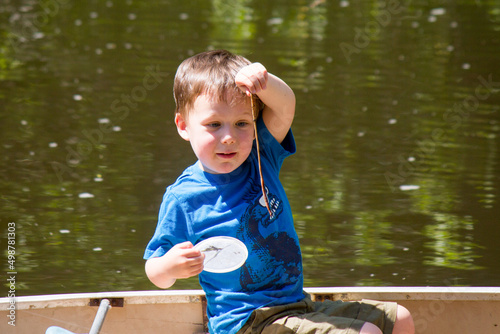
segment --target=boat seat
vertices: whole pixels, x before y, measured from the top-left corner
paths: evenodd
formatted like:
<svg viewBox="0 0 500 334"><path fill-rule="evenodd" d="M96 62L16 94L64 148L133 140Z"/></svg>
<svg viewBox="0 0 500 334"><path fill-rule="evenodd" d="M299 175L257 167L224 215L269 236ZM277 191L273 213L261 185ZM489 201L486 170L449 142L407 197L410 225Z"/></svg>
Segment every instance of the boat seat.
<svg viewBox="0 0 500 334"><path fill-rule="evenodd" d="M108 299L102 299L95 317L90 330L88 334L98 334L100 331L104 321L109 308L111 308L110 303ZM56 326L51 326L46 330L45 334L75 334L75 333L63 328Z"/></svg>

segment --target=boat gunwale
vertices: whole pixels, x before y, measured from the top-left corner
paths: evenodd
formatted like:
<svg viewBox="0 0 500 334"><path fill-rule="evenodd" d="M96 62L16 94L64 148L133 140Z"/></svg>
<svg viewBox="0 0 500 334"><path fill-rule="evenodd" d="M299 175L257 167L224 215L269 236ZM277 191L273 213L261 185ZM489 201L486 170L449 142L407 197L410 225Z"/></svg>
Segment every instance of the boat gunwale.
<svg viewBox="0 0 500 334"><path fill-rule="evenodd" d="M329 299L354 300L369 299L399 301L470 301L500 301L500 287L313 287L303 289L315 299ZM14 301L17 310L30 309L89 306L89 301L94 299L113 298L124 298L124 304L155 304L178 303L201 303L205 295L203 290L148 290L144 291L129 291L76 293L11 297L0 298L0 311L6 311Z"/></svg>
<svg viewBox="0 0 500 334"><path fill-rule="evenodd" d="M333 299L350 300L372 299L381 300L388 299L394 301L500 301L500 287L335 287L331 288L327 287L320 287L316 288L307 288L303 290L313 295L334 295Z"/></svg>
<svg viewBox="0 0 500 334"><path fill-rule="evenodd" d="M170 304L195 303L200 302L204 294L202 290L167 290L163 291L148 290L144 291L129 291L76 293L45 295L23 296L12 298L5 297L0 299L0 311L6 311L8 306L13 303L13 299L15 300L16 310L67 307L76 307L89 306L89 301L97 299L109 299L124 298L124 304Z"/></svg>

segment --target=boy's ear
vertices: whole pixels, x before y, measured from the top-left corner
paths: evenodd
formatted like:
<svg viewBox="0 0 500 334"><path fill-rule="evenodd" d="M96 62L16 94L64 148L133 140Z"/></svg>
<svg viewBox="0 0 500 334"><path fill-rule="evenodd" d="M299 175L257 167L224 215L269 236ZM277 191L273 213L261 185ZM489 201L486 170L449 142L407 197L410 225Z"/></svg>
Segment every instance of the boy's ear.
<svg viewBox="0 0 500 334"><path fill-rule="evenodd" d="M184 140L189 141L189 136L187 130L187 123L185 119L180 113L176 113L175 118L175 123L179 134Z"/></svg>

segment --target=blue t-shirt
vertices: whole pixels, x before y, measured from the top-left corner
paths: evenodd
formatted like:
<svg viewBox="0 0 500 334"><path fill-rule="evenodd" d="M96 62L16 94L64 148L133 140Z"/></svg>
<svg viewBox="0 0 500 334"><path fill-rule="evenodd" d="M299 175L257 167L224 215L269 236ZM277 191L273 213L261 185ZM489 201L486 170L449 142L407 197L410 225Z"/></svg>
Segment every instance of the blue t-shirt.
<svg viewBox="0 0 500 334"><path fill-rule="evenodd" d="M145 259L162 256L178 243L190 241L194 244L213 236L228 236L237 238L247 245L249 255L243 267L228 273L212 273L204 271L199 275L199 281L206 294L210 333L234 334L244 325L253 311L258 308L296 302L304 298L303 289L302 261L298 238L294 228L291 209L278 175L284 159L295 152L295 143L291 130L281 144L275 140L259 118L258 124L262 168L268 199L274 215L271 219L263 200L255 145L248 159L236 170L227 174L210 174L202 171L198 162L187 168L174 184L167 188L160 210L157 228L143 255Z"/></svg>

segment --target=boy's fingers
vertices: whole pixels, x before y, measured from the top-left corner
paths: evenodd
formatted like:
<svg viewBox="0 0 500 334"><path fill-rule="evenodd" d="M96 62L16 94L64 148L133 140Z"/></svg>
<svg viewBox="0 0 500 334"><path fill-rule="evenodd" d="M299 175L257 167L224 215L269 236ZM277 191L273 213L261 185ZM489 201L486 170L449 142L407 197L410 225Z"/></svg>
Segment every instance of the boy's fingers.
<svg viewBox="0 0 500 334"><path fill-rule="evenodd" d="M267 72L265 72L260 75L255 77L254 86L257 91L264 90L266 89L267 79Z"/></svg>
<svg viewBox="0 0 500 334"><path fill-rule="evenodd" d="M187 242L183 242L176 245L179 248L186 249L193 248L193 244L189 241L185 241Z"/></svg>
<svg viewBox="0 0 500 334"><path fill-rule="evenodd" d="M194 258L201 257L201 256L203 253L199 250L195 249L191 249L191 250L185 253L185 256L190 258Z"/></svg>
<svg viewBox="0 0 500 334"><path fill-rule="evenodd" d="M177 247L184 250L182 253L185 256L191 258L195 258L201 256L203 253L198 250L193 248L194 247L192 243L189 241L185 241L187 242L180 243L173 247Z"/></svg>
<svg viewBox="0 0 500 334"><path fill-rule="evenodd" d="M241 84L237 84L237 85L241 91L245 93L247 96L251 96L252 92L251 91L251 85L249 84L239 83Z"/></svg>
<svg viewBox="0 0 500 334"><path fill-rule="evenodd" d="M184 247L179 247L183 250L181 254L186 257L189 258L195 258L203 256L204 259L204 254L198 249L193 248L193 246L191 242L185 242L177 245L182 246L184 245Z"/></svg>
<svg viewBox="0 0 500 334"><path fill-rule="evenodd" d="M266 69L262 64L258 63L252 63L239 72L237 75L236 81L241 90L245 92L245 94L249 96L252 94L258 93L260 91L266 89L266 86L268 78L268 73Z"/></svg>
<svg viewBox="0 0 500 334"><path fill-rule="evenodd" d="M262 89L265 90L267 86L268 74L268 73L266 70L264 73L264 80L262 84Z"/></svg>
<svg viewBox="0 0 500 334"><path fill-rule="evenodd" d="M201 256L194 258L190 259L192 260L191 269L192 272L191 275L196 275L202 272L204 268L204 260L205 256L202 252L201 255Z"/></svg>

